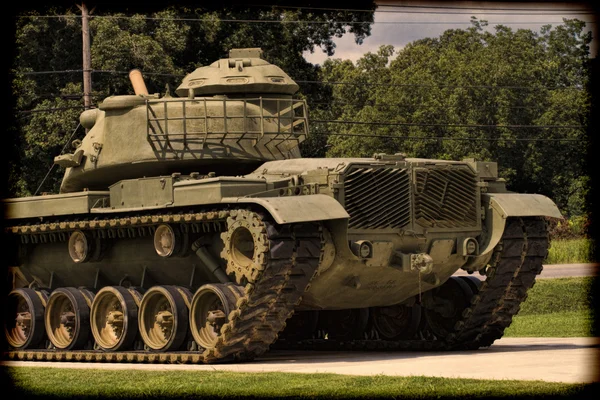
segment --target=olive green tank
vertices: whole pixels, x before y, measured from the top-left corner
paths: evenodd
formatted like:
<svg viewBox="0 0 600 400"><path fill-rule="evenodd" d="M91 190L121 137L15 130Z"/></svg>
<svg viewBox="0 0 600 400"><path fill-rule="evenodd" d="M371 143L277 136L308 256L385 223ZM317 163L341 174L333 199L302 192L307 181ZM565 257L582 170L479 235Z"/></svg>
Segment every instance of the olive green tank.
<svg viewBox="0 0 600 400"><path fill-rule="evenodd" d="M81 113L80 122L88 130L84 139L74 143L74 152L54 158L66 170L59 194L3 200L11 265L5 329L9 359L202 363L253 359L271 348L298 349L358 349L419 350L487 347L502 336L540 271L549 246L545 217L561 217L556 205L544 195L510 193L498 176L496 163L472 160L450 161L410 158L400 154L377 154L370 158L301 158L299 144L310 134L306 102L293 97L299 86L278 67L262 59L260 49L235 49L226 57L187 75L173 95L148 94L139 70L130 73L135 95L109 96L96 108ZM460 268L478 275L453 277Z"/></svg>

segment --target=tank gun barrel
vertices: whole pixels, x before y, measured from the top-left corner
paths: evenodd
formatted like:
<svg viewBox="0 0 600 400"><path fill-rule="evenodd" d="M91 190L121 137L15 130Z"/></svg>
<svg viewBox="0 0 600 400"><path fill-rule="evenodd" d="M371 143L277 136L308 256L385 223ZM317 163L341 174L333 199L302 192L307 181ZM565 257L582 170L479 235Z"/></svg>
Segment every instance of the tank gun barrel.
<svg viewBox="0 0 600 400"><path fill-rule="evenodd" d="M129 77L133 88L136 95L149 95L148 91L143 78L141 71L138 69L132 69L129 73Z"/></svg>

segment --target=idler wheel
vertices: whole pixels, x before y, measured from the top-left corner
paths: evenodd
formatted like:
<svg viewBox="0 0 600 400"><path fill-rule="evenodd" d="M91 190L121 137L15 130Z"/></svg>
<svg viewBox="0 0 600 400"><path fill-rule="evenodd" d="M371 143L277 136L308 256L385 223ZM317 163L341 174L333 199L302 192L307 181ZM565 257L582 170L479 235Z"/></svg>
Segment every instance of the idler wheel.
<svg viewBox="0 0 600 400"><path fill-rule="evenodd" d="M138 333L138 307L132 294L129 290L121 286L109 286L101 289L96 295L92 304L91 311L91 330L97 344L102 350L109 351L113 351L126 350L131 348Z"/></svg>
<svg viewBox="0 0 600 400"><path fill-rule="evenodd" d="M83 291L72 287L58 288L52 292L48 300L45 312L45 325L48 338L56 348L65 350L82 349L86 344L90 337L90 309L88 304L89 296L94 296L88 290Z"/></svg>
<svg viewBox="0 0 600 400"><path fill-rule="evenodd" d="M432 300L426 305L425 314L426 320L429 328L432 333L439 338L444 338L454 331L454 326L462 317L462 312L470 306L470 301L473 296L473 291L468 283L464 280L457 277L451 277L447 282L432 291Z"/></svg>
<svg viewBox="0 0 600 400"><path fill-rule="evenodd" d="M197 344L205 349L213 349L221 334L221 329L229 320L229 314L236 308L236 304L239 298L243 296L243 288L233 284L206 284L199 288L193 297L191 304L190 317L190 325L193 337Z"/></svg>
<svg viewBox="0 0 600 400"><path fill-rule="evenodd" d="M183 293L177 286L154 286L145 293L140 304L139 310L138 325L140 334L146 346L155 351L171 351L178 350L182 345L185 340L188 329L188 313L189 313Z"/></svg>
<svg viewBox="0 0 600 400"><path fill-rule="evenodd" d="M399 304L397 305L382 307L375 307L371 308L371 314L372 322L380 337L387 340L394 340L409 339L413 338L419 328L421 320L422 312L421 306L417 305L405 305Z"/></svg>
<svg viewBox="0 0 600 400"><path fill-rule="evenodd" d="M20 288L14 290L9 293L6 305L5 335L10 346L17 349L37 348L45 337L44 318L44 306L39 293L32 289L28 288Z"/></svg>

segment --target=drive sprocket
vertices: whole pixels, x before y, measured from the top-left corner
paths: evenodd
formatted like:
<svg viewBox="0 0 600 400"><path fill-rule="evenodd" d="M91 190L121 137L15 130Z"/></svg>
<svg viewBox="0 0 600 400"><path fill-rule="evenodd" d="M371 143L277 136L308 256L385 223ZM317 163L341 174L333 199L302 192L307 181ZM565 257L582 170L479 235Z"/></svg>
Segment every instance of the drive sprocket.
<svg viewBox="0 0 600 400"><path fill-rule="evenodd" d="M221 256L226 262L226 272L229 276L234 275L237 283L241 285L254 282L264 268L265 262L265 255L269 249L266 227L259 214L249 210L233 210L227 219L227 230L220 235L224 245Z"/></svg>

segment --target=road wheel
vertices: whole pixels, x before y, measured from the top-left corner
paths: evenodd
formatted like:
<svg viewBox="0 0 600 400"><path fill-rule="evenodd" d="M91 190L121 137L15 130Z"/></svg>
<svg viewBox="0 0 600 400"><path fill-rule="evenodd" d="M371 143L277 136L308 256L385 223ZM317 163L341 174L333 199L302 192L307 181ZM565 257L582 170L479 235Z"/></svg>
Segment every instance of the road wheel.
<svg viewBox="0 0 600 400"><path fill-rule="evenodd" d="M183 292L177 286L154 286L145 293L140 304L139 311L138 326L141 337L146 346L152 350L165 352L178 350L185 341L188 330L188 310Z"/></svg>
<svg viewBox="0 0 600 400"><path fill-rule="evenodd" d="M5 330L5 334L9 345L17 349L37 348L41 343L45 336L44 319L44 306L39 293L32 289L28 288L19 288L10 292L7 300Z"/></svg>
<svg viewBox="0 0 600 400"><path fill-rule="evenodd" d="M96 295L92 304L91 313L91 330L97 344L102 350L111 351L127 350L131 347L138 333L138 307L132 294L128 289L120 286L109 286L101 289Z"/></svg>
<svg viewBox="0 0 600 400"><path fill-rule="evenodd" d="M419 328L421 320L422 310L420 305L415 305L409 306L400 304L386 307L375 307L371 308L371 317L373 325L382 339L390 340L411 339L416 333Z"/></svg>
<svg viewBox="0 0 600 400"><path fill-rule="evenodd" d="M68 350L83 349L90 337L90 309L88 304L89 296L94 296L88 290L83 291L72 287L58 288L52 292L49 298L45 311L45 325L47 334L50 341L57 349Z"/></svg>
<svg viewBox="0 0 600 400"><path fill-rule="evenodd" d="M199 288L193 297L191 304L190 315L190 325L193 337L197 344L205 349L210 349L214 348L221 334L221 327L229 321L229 314L236 308L236 304L239 298L243 296L243 288L233 284L206 284Z"/></svg>
<svg viewBox="0 0 600 400"><path fill-rule="evenodd" d="M451 277L449 280L439 287L432 290L432 300L426 303L425 316L429 330L439 339L447 338L449 334L453 333L456 322L462 319L462 314L463 310L470 306L470 302L473 295L473 291L468 283L464 280L457 277Z"/></svg>

